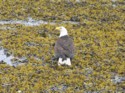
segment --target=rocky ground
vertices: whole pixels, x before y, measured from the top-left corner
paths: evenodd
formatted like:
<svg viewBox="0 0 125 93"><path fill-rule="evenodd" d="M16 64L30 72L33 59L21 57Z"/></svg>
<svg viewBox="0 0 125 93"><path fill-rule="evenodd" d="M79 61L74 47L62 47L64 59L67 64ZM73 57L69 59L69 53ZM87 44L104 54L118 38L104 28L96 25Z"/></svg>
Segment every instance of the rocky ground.
<svg viewBox="0 0 125 93"><path fill-rule="evenodd" d="M25 1L17 0L1 0L0 3L0 92L3 93L124 93L125 91L125 0L103 0L99 1L85 0L57 0L56 2L53 0L34 0L30 1L26 0ZM55 27L62 26L66 27L70 35L74 41L76 51L75 52L75 56L72 62L72 66L70 67L64 66L58 67L56 61L52 61L52 57L54 56L54 44L58 37L59 33L58 31L55 31Z"/></svg>

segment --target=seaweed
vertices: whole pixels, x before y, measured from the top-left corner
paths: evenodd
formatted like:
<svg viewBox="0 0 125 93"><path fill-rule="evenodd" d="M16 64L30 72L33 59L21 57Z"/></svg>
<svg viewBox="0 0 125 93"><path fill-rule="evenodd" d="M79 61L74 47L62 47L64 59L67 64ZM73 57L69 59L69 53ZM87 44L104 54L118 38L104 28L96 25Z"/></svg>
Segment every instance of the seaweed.
<svg viewBox="0 0 125 93"><path fill-rule="evenodd" d="M49 24L42 24L38 26L28 26L17 24L0 25L0 46L2 46L15 56L18 57L26 57L28 62L27 64L20 66L15 67L4 64L0 64L0 93L14 93L18 92L35 93L50 93L54 92L75 93L88 93L88 92L92 93L96 92L100 93L121 92L121 93L125 91L125 71L125 28L124 23L125 19L124 12L124 0L111 0L113 1L105 0L100 1L90 0L79 0L79 2L74 0L57 0L59 1L51 0L33 0L29 1L27 0L23 1L17 0L4 0L0 2L0 20L15 20L19 19L21 20L25 20L29 17L32 17L33 19L59 22L66 21L79 21L81 24L72 24L68 23L56 24L53 25ZM66 27L70 35L74 41L75 47L75 56L72 62L72 66L70 67L64 66L58 67L55 61L54 65L51 60L54 55L54 43L58 38L59 32L55 31L55 27L62 25Z"/></svg>

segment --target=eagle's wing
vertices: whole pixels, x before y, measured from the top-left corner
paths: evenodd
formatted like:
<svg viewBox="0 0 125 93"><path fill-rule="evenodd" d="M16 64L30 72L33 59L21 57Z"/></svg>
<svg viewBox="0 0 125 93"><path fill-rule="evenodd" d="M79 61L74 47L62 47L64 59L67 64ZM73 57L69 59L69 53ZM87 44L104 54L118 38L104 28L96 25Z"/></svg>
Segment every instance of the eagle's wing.
<svg viewBox="0 0 125 93"><path fill-rule="evenodd" d="M65 59L66 57L73 58L74 54L74 45L72 39L69 38L65 39L59 38L56 43L55 46L55 55L57 58L61 57Z"/></svg>

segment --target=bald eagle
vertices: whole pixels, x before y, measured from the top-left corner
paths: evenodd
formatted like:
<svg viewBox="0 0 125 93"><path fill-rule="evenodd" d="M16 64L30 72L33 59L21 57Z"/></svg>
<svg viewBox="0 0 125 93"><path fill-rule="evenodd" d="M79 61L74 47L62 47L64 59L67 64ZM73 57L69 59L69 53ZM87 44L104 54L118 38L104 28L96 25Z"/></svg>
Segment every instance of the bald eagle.
<svg viewBox="0 0 125 93"><path fill-rule="evenodd" d="M58 27L55 29L60 31L60 35L58 39L55 44L54 51L55 49L55 57L58 61L58 66L65 64L66 65L71 66L71 61L74 56L74 46L73 41L68 35L67 29L65 27L61 26L62 27Z"/></svg>

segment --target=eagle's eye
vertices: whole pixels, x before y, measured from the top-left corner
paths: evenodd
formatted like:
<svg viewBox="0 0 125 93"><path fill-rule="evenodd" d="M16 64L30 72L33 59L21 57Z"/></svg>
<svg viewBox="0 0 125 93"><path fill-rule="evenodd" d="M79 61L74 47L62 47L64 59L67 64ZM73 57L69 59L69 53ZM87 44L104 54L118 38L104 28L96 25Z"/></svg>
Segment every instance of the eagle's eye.
<svg viewBox="0 0 125 93"><path fill-rule="evenodd" d="M64 28L62 27L60 27L60 30L64 30Z"/></svg>

